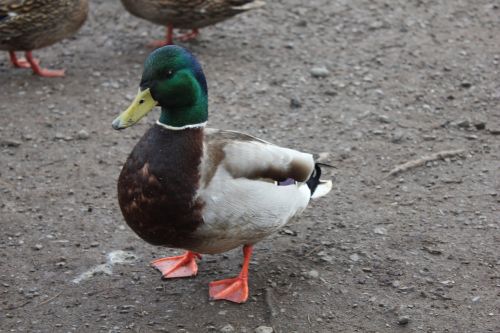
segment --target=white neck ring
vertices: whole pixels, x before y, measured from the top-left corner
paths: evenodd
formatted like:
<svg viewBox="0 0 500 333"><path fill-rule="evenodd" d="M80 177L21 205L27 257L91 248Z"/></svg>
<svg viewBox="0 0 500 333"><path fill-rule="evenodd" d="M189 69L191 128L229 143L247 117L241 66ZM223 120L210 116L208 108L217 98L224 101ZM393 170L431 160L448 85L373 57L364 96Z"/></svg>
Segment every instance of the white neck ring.
<svg viewBox="0 0 500 333"><path fill-rule="evenodd" d="M171 130L179 130L190 129L203 128L206 126L207 122L200 123L196 124L191 124L179 127L172 126L161 123L158 119L156 122L156 124L166 129Z"/></svg>

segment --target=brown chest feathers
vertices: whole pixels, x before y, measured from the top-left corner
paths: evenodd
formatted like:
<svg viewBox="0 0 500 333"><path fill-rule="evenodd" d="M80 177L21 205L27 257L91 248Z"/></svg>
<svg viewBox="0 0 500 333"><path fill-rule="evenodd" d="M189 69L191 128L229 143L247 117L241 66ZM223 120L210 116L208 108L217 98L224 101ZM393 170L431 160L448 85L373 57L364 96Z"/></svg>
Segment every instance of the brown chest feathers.
<svg viewBox="0 0 500 333"><path fill-rule="evenodd" d="M200 182L199 168L203 152L203 129L190 129L177 131L167 130L155 124L141 139L131 153L123 168L118 181L118 197L121 210L128 225L143 239L151 244L182 248L191 247L196 241L189 236L203 222L202 213L203 203L194 199Z"/></svg>

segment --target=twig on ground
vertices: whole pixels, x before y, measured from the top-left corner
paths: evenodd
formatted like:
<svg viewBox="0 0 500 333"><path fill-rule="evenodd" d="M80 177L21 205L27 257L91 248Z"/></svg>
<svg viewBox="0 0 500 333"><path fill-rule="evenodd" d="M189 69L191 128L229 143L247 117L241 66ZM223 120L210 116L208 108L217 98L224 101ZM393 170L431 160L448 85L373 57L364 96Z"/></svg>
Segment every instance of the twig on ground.
<svg viewBox="0 0 500 333"><path fill-rule="evenodd" d="M389 173L387 177L394 176L398 174L424 165L428 162L436 161L437 160L441 160L459 155L464 153L465 149L459 149L455 150L449 150L437 152L427 156L422 157L418 159L409 161L405 163L399 165L392 169Z"/></svg>
<svg viewBox="0 0 500 333"><path fill-rule="evenodd" d="M54 164L55 164L66 161L68 159L66 158L63 158L55 160L45 163L39 165L38 168L41 168L53 165Z"/></svg>
<svg viewBox="0 0 500 333"><path fill-rule="evenodd" d="M62 294L62 291L60 292L54 296L36 305L35 307L41 306L42 305L48 303L56 298Z"/></svg>

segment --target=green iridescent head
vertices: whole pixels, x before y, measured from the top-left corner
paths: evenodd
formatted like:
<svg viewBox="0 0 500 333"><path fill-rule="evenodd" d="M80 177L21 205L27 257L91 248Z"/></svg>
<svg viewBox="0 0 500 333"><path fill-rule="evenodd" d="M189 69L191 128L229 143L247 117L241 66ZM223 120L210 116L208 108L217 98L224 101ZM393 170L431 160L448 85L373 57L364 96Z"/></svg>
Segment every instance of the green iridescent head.
<svg viewBox="0 0 500 333"><path fill-rule="evenodd" d="M201 66L193 55L182 47L171 45L154 50L146 59L140 85L139 92L129 108L113 121L113 128L122 129L131 126L137 122L158 104L162 109L159 121L166 125L174 127L182 127L206 122L208 118L208 107L207 84Z"/></svg>

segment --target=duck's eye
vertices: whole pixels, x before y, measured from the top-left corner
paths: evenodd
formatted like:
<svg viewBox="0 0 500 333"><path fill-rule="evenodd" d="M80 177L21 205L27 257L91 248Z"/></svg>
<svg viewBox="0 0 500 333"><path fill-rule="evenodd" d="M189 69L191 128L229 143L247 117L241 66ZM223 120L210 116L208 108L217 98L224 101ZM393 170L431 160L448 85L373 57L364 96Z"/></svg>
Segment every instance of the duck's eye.
<svg viewBox="0 0 500 333"><path fill-rule="evenodd" d="M173 70L167 70L166 72L166 76L167 78L172 76L173 74Z"/></svg>

